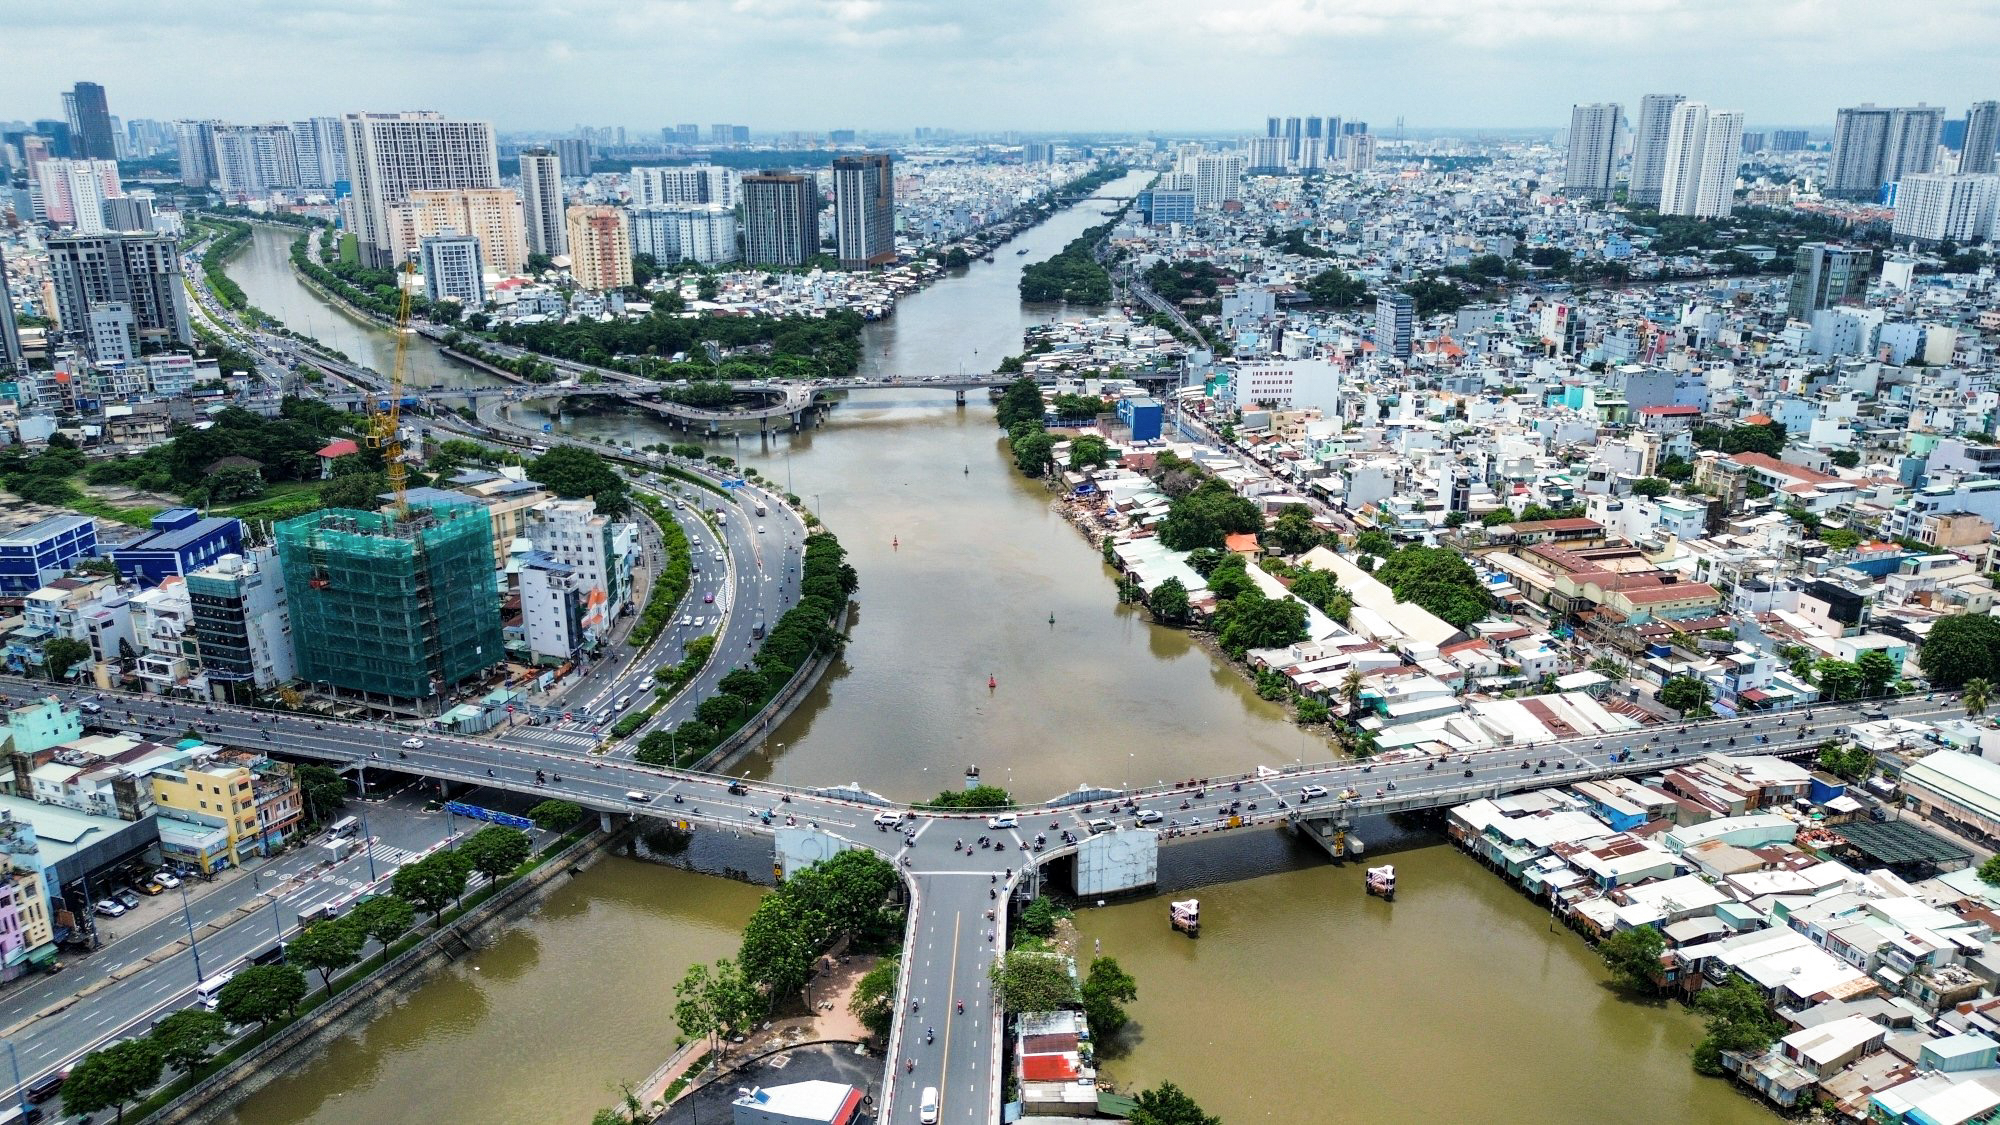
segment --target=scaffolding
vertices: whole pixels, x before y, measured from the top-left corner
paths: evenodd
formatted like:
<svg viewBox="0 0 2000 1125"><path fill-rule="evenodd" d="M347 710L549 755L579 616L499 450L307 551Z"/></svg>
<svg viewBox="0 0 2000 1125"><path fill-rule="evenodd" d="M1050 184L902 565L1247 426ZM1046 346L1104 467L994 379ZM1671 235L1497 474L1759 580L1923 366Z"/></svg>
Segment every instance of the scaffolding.
<svg viewBox="0 0 2000 1125"><path fill-rule="evenodd" d="M348 509L326 509L281 522L275 532L289 597L300 679L316 685L413 701L435 696L499 663L504 655L489 515L478 505L413 505L406 516Z"/></svg>

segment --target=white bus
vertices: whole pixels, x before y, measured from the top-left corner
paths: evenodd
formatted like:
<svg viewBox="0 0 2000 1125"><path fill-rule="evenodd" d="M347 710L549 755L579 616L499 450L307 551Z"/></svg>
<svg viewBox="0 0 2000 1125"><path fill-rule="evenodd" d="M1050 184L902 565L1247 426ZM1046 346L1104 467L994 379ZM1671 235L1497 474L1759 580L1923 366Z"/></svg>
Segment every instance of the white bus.
<svg viewBox="0 0 2000 1125"><path fill-rule="evenodd" d="M212 1011L217 1008L220 994L223 988L235 975L235 970L231 969L199 982L196 989L196 1000L206 1009Z"/></svg>

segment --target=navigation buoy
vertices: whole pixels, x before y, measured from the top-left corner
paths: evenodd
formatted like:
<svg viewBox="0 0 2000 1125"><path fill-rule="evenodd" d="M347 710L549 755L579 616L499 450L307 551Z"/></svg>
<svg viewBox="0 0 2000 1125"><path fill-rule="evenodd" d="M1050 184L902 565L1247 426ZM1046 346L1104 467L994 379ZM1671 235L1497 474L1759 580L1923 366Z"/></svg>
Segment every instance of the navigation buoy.
<svg viewBox="0 0 2000 1125"><path fill-rule="evenodd" d="M899 550L899 537L892 537L892 550Z"/></svg>
<svg viewBox="0 0 2000 1125"><path fill-rule="evenodd" d="M997 679L994 675L989 674L988 686L990 691L997 688Z"/></svg>
<svg viewBox="0 0 2000 1125"><path fill-rule="evenodd" d="M1056 624L1056 616L1052 612L1048 619L1048 624L1052 627Z"/></svg>

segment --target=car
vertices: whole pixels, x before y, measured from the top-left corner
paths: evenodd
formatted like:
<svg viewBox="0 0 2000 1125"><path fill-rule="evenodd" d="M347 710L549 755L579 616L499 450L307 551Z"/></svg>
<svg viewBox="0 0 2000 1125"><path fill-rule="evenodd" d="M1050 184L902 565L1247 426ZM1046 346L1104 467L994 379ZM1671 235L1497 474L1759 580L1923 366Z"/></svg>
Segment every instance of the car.
<svg viewBox="0 0 2000 1125"><path fill-rule="evenodd" d="M939 1099L937 1087L926 1087L921 1091L919 1106L920 1125L936 1125L939 1119Z"/></svg>
<svg viewBox="0 0 2000 1125"><path fill-rule="evenodd" d="M140 896L131 889L127 888L116 891L113 896L117 901L121 903L128 909L136 909L141 903Z"/></svg>
<svg viewBox="0 0 2000 1125"><path fill-rule="evenodd" d="M1109 820L1101 819L1094 819L1089 821L1087 827L1092 834L1098 834L1113 831L1115 827Z"/></svg>
<svg viewBox="0 0 2000 1125"><path fill-rule="evenodd" d="M402 741L401 746L407 749L423 749L427 743L421 738L413 737Z"/></svg>
<svg viewBox="0 0 2000 1125"><path fill-rule="evenodd" d="M1159 823L1164 819L1164 815L1159 811L1150 809L1144 809L1137 812L1134 819L1136 827Z"/></svg>
<svg viewBox="0 0 2000 1125"><path fill-rule="evenodd" d="M1303 788L1302 793L1302 798L1310 799L1328 796L1328 791L1325 787L1318 785L1308 785Z"/></svg>
<svg viewBox="0 0 2000 1125"><path fill-rule="evenodd" d="M128 911L121 903L111 899L99 900L93 907L94 912L104 917L119 917Z"/></svg>
<svg viewBox="0 0 2000 1125"><path fill-rule="evenodd" d="M86 714L95 715L102 713L103 708L98 703L90 701L84 701L78 704L78 709Z"/></svg>
<svg viewBox="0 0 2000 1125"><path fill-rule="evenodd" d="M178 888L181 884L180 879L172 873L163 869L153 874L153 880L170 889Z"/></svg>
<svg viewBox="0 0 2000 1125"><path fill-rule="evenodd" d="M1002 814L988 818L987 822L989 829L997 830L1014 828L1018 827L1018 818L1012 814Z"/></svg>
<svg viewBox="0 0 2000 1125"><path fill-rule="evenodd" d="M628 801L636 803L646 804L651 802L652 798L650 794L635 790L626 792L625 797Z"/></svg>
<svg viewBox="0 0 2000 1125"><path fill-rule="evenodd" d="M739 781L733 781L728 785L727 792L733 795L746 795L749 791L746 785Z"/></svg>
<svg viewBox="0 0 2000 1125"><path fill-rule="evenodd" d="M765 529L763 525L756 525L756 533L761 535L765 533Z"/></svg>
<svg viewBox="0 0 2000 1125"><path fill-rule="evenodd" d="M157 896L165 893L166 888L156 880L149 879L139 883L136 888L139 892L148 896Z"/></svg>
<svg viewBox="0 0 2000 1125"><path fill-rule="evenodd" d="M715 550L713 553L713 558L717 561L722 561L724 558L724 552L720 550Z"/></svg>
<svg viewBox="0 0 2000 1125"><path fill-rule="evenodd" d="M715 600L715 596L713 592L705 592L703 598L704 604L713 604Z"/></svg>
<svg viewBox="0 0 2000 1125"><path fill-rule="evenodd" d="M694 618L690 615L682 617L679 623L681 627L692 627L695 623Z"/></svg>
<svg viewBox="0 0 2000 1125"><path fill-rule="evenodd" d="M890 811L876 814L872 820L875 825L881 827L895 827L900 826L904 818L904 814L898 811Z"/></svg>

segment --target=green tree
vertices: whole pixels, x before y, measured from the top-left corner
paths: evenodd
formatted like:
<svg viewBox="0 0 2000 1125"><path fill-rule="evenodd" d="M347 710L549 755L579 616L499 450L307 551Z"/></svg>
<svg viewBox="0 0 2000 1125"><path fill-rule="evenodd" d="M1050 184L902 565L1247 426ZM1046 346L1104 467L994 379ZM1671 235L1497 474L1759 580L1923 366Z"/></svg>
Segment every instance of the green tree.
<svg viewBox="0 0 2000 1125"><path fill-rule="evenodd" d="M1830 658L1823 658L1817 662L1817 684L1824 698L1836 701L1854 698L1858 694L1861 683L1861 674L1855 664Z"/></svg>
<svg viewBox="0 0 2000 1125"><path fill-rule="evenodd" d="M1416 604L1437 617L1459 628L1464 628L1485 616L1491 604L1490 599L1478 577L1460 554L1449 549L1412 546L1395 552L1376 570L1375 577L1391 589L1398 601Z"/></svg>
<svg viewBox="0 0 2000 1125"><path fill-rule="evenodd" d="M1854 664L1863 694L1871 696L1882 694L1896 678L1898 669L1894 660L1884 650L1872 649L1860 654Z"/></svg>
<svg viewBox="0 0 2000 1125"><path fill-rule="evenodd" d="M1068 467L1072 469L1099 467L1109 463L1111 456L1110 445L1101 437L1085 434L1072 439Z"/></svg>
<svg viewBox="0 0 2000 1125"><path fill-rule="evenodd" d="M1704 712L1714 696L1712 689L1704 680L1690 676L1679 676L1667 680L1660 690L1659 697L1662 704L1679 712L1684 719L1693 713Z"/></svg>
<svg viewBox="0 0 2000 1125"><path fill-rule="evenodd" d="M1666 945L1664 937L1653 926L1642 925L1615 932L1598 945L1598 952L1607 965L1633 990L1657 991L1662 974L1660 959Z"/></svg>
<svg viewBox="0 0 2000 1125"><path fill-rule="evenodd" d="M2000 886L2000 853L1985 859L1977 870L1977 876L1981 881L1991 885Z"/></svg>
<svg viewBox="0 0 2000 1125"><path fill-rule="evenodd" d="M549 800L540 803L529 810L528 817L542 830L552 832L565 832L582 820L584 810L576 803L559 800Z"/></svg>
<svg viewBox="0 0 2000 1125"><path fill-rule="evenodd" d="M1017 932L1033 937L1046 938L1053 936L1058 921L1059 911L1053 901L1044 896L1037 896L1022 909L1016 928Z"/></svg>
<svg viewBox="0 0 2000 1125"><path fill-rule="evenodd" d="M1156 587L1148 599L1148 608L1154 621L1162 624L1177 625L1186 623L1191 615L1191 607L1187 589L1177 578L1167 578Z"/></svg>
<svg viewBox="0 0 2000 1125"><path fill-rule="evenodd" d="M599 512L613 516L623 515L629 507L629 489L624 479L611 464L596 452L570 445L557 445L525 466L528 478L542 484L562 498L594 497Z"/></svg>
<svg viewBox="0 0 2000 1125"><path fill-rule="evenodd" d="M159 1081L165 1065L160 1047L147 1037L123 1041L86 1055L72 1068L61 1089L64 1112L87 1115L109 1108L116 1108L116 1120L122 1122L124 1104L136 1100Z"/></svg>
<svg viewBox="0 0 2000 1125"><path fill-rule="evenodd" d="M673 990L675 998L674 1021L682 1036L711 1042L719 1027L712 1003L713 972L707 963L697 962L689 967Z"/></svg>
<svg viewBox="0 0 2000 1125"><path fill-rule="evenodd" d="M1671 485L1669 481L1658 477L1645 477L1635 482L1633 486L1633 492L1637 495L1648 498L1657 498L1665 495L1671 491Z"/></svg>
<svg viewBox="0 0 2000 1125"><path fill-rule="evenodd" d="M1136 980L1111 957L1094 957L1080 989L1081 1003L1095 1040L1100 1041L1118 1033L1130 1020L1123 1006L1137 1000Z"/></svg>
<svg viewBox="0 0 2000 1125"><path fill-rule="evenodd" d="M899 960L893 956L881 960L857 981L848 1006L849 1012L877 1038L886 1040L892 1027L896 1003Z"/></svg>
<svg viewBox="0 0 2000 1125"><path fill-rule="evenodd" d="M1658 476L1672 482L1685 482L1693 477L1693 465L1686 460L1676 456L1669 456L1661 461L1656 470Z"/></svg>
<svg viewBox="0 0 2000 1125"><path fill-rule="evenodd" d="M1918 662L1926 677L1933 685L1946 690L1955 689L1973 679L1993 680L2000 677L2000 618L1983 615L1961 614L1941 618L1933 624L1919 653Z"/></svg>
<svg viewBox="0 0 2000 1125"><path fill-rule="evenodd" d="M989 785L979 785L969 789L943 791L926 806L933 808L987 809L1010 807L1013 803L1010 793L1003 788Z"/></svg>
<svg viewBox="0 0 2000 1125"><path fill-rule="evenodd" d="M73 666L92 657L92 648L86 643L66 637L54 637L43 644L43 658L50 680L66 679Z"/></svg>
<svg viewBox="0 0 2000 1125"><path fill-rule="evenodd" d="M307 994L307 980L299 968L289 964L252 965L239 971L219 991L216 1011L228 1022L237 1025L256 1023L261 1026L295 1012L297 1005Z"/></svg>
<svg viewBox="0 0 2000 1125"><path fill-rule="evenodd" d="M1314 304L1324 307L1347 308L1358 304L1367 296L1367 288L1364 282L1352 277L1336 266L1330 266L1307 281L1306 290Z"/></svg>
<svg viewBox="0 0 2000 1125"><path fill-rule="evenodd" d="M474 870L486 875L491 880L497 880L513 871L526 861L532 851L532 845L527 833L515 828L499 825L488 825L459 844L459 849Z"/></svg>
<svg viewBox="0 0 2000 1125"><path fill-rule="evenodd" d="M345 918L317 922L307 927L286 945L286 959L292 963L320 973L328 999L332 996L331 979L334 974L358 963L367 935Z"/></svg>
<svg viewBox="0 0 2000 1125"><path fill-rule="evenodd" d="M1291 598L1269 599L1252 587L1220 607L1214 617L1220 645L1238 660L1249 650L1284 647L1304 640L1307 635L1307 612L1303 603Z"/></svg>
<svg viewBox="0 0 2000 1125"><path fill-rule="evenodd" d="M433 915L434 922L463 892L472 869L468 858L455 849L436 852L397 871L391 882L392 891L396 896Z"/></svg>
<svg viewBox="0 0 2000 1125"><path fill-rule="evenodd" d="M414 907L408 902L393 895L378 895L357 903L342 920L386 948L391 945L411 929L415 920Z"/></svg>
<svg viewBox="0 0 2000 1125"><path fill-rule="evenodd" d="M1359 532L1356 537L1354 547L1357 554L1369 554L1385 558L1395 552L1394 542L1386 533L1373 529Z"/></svg>
<svg viewBox="0 0 2000 1125"><path fill-rule="evenodd" d="M1830 740L1821 744L1818 760L1820 768L1848 781L1857 781L1863 779L1872 771L1875 761L1873 754L1860 746L1845 747L1837 741Z"/></svg>
<svg viewBox="0 0 2000 1125"><path fill-rule="evenodd" d="M1707 1034L1694 1050L1695 1069L1705 1074L1723 1074L1720 1057L1722 1051L1758 1052L1765 1049L1785 1031L1786 1025L1772 1014L1761 992L1748 981L1740 977L1732 977L1727 983L1705 989L1697 994L1694 1007L1706 1020Z"/></svg>
<svg viewBox="0 0 2000 1125"><path fill-rule="evenodd" d="M184 1073L190 1073L205 1063L214 1047L226 1041L228 1037L226 1021L218 1014L198 1006L171 1013L155 1025L148 1036L158 1048L166 1066Z"/></svg>
<svg viewBox="0 0 2000 1125"><path fill-rule="evenodd" d="M1172 1082L1166 1081L1154 1088L1139 1092L1134 1100L1138 1103L1128 1119L1132 1125L1222 1125L1221 1119L1204 1111L1195 1101Z"/></svg>
<svg viewBox="0 0 2000 1125"><path fill-rule="evenodd" d="M1054 438L1044 430L1025 427L1009 441L1017 469L1029 477L1040 477L1053 463Z"/></svg>
<svg viewBox="0 0 2000 1125"><path fill-rule="evenodd" d="M381 496L391 489L385 473L366 472L339 476L320 485L319 500L325 507L364 510L374 510L382 505Z"/></svg>
<svg viewBox="0 0 2000 1125"><path fill-rule="evenodd" d="M1026 421L1040 427L1044 418L1044 409L1041 388L1032 377L1024 375L1006 386L996 407L996 420L1001 428L1011 433L1016 425Z"/></svg>
<svg viewBox="0 0 2000 1125"><path fill-rule="evenodd" d="M1077 984L1059 955L1049 953L1011 951L989 964L989 977L994 1001L1008 1012L1045 1011L1077 1007L1081 999Z"/></svg>
<svg viewBox="0 0 2000 1125"><path fill-rule="evenodd" d="M1272 526L1263 532L1262 545L1288 556L1301 554L1317 546L1321 539L1321 532L1312 522L1310 509L1302 504L1290 504L1281 509Z"/></svg>
<svg viewBox="0 0 2000 1125"><path fill-rule="evenodd" d="M1858 451L1850 450L1835 450L1830 455L1830 460L1836 466L1843 468L1856 468L1860 465L1861 455Z"/></svg>
<svg viewBox="0 0 2000 1125"><path fill-rule="evenodd" d="M331 767L309 764L296 767L295 775L299 784L309 818L316 823L324 823L335 813L344 808L348 783Z"/></svg>
<svg viewBox="0 0 2000 1125"><path fill-rule="evenodd" d="M1974 678L1964 682L1961 688L1961 702L1969 718L1976 717L1984 713L1991 703L1992 684L1986 678Z"/></svg>

